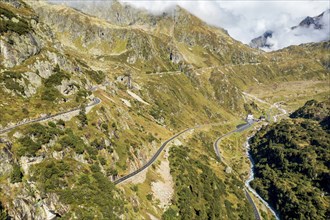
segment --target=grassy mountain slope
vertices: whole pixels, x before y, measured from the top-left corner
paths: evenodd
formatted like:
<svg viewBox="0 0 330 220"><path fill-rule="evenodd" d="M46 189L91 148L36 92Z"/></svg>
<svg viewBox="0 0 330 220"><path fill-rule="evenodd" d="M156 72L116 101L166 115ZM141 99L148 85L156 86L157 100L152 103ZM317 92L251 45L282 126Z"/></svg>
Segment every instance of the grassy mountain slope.
<svg viewBox="0 0 330 220"><path fill-rule="evenodd" d="M284 49L278 52L266 53L253 49L234 40L224 30L209 26L183 9L176 7L174 17L169 14L156 16L137 11L135 22L120 14L119 19L92 16L77 10L60 5L51 5L43 1L17 1L0 2L1 15L0 20L0 129L23 121L80 107L79 112L36 124L25 125L1 135L0 148L1 167L0 172L1 203L11 217L20 218L28 213L29 218L45 218L49 209L66 218L93 218L92 213L107 220L111 213L113 218L147 218L145 213L136 209L138 203L152 205L153 214L160 217L166 211L133 191L124 187L114 187L111 181L132 171L145 164L162 142L178 131L200 124L219 122L232 122L244 118L251 103L245 99L242 91L252 87L266 86L270 83L306 79L325 81L329 74L326 61L328 42ZM221 190L211 189L212 193L227 193L222 199L226 204L226 211L220 206L220 213L237 217L252 210L246 201L241 202L242 191L235 191L233 185L236 180L229 180ZM224 183L214 165L201 163L193 154L187 153L198 165L194 169L201 169L211 174L209 182L222 187ZM203 211L210 208L206 198L203 203L193 205L201 215L220 215ZM171 169L176 169L176 163L182 159L176 147L171 153ZM90 109L84 107L92 101L97 96L102 102ZM173 176L180 186L187 184L174 170ZM118 3L112 9L114 13L129 10ZM195 183L196 190L209 190L209 186ZM175 210L182 205L177 199L173 204ZM112 203L107 203L107 198L113 198ZM95 195L104 192L100 199ZM188 169L189 163L181 168ZM189 146L198 143L190 142Z"/></svg>

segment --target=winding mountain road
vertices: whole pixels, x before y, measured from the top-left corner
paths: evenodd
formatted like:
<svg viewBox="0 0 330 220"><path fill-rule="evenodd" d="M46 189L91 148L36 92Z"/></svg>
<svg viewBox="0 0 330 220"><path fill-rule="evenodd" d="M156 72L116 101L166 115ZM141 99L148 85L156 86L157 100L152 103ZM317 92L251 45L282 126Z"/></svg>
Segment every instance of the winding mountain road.
<svg viewBox="0 0 330 220"><path fill-rule="evenodd" d="M69 113L76 112L80 111L81 107L78 107L76 108L62 112L57 113L52 115L48 115L43 117L38 118L27 121L19 122L18 124L8 127L4 128L0 130L0 134L3 134L8 132L12 130L21 126L33 123L44 121L54 118L58 116L63 115ZM94 99L93 97L93 102L87 105L86 108L95 106L96 105L100 103L101 101L99 98L95 97Z"/></svg>
<svg viewBox="0 0 330 220"><path fill-rule="evenodd" d="M140 173L152 165L157 159L168 143L169 143L184 133L185 133L201 126L197 126L193 128L189 128L180 132L173 136L169 139L164 142L148 162L138 169L114 181L114 184L117 185L124 182L125 181ZM218 158L223 162L221 158L221 155L219 150L218 145L222 138L223 138L230 135L231 134L236 132L240 132L250 127L254 122L253 120L249 120L247 123L242 126L241 126L234 130L229 132L226 134L220 137L215 141L214 146L215 152ZM245 194L248 200L251 204L253 207L255 217L257 220L261 220L258 210L250 195L249 194L245 188L244 190Z"/></svg>
<svg viewBox="0 0 330 220"><path fill-rule="evenodd" d="M152 157L147 163L138 169L127 175L119 178L120 179L115 180L114 183L116 185L121 183L134 176L138 174L149 167L149 166L153 164L163 150L169 142L170 142L181 135L182 134L194 129L195 128L189 128L173 136L169 139L165 141Z"/></svg>
<svg viewBox="0 0 330 220"><path fill-rule="evenodd" d="M140 173L146 169L153 164L160 154L163 151L167 144L184 133L185 133L194 129L200 128L206 126L215 126L220 124L222 123L209 123L211 124L198 125L192 128L189 128L180 132L173 136L169 139L164 142L152 157L147 163L138 169L114 181L114 184L117 185L136 175Z"/></svg>
<svg viewBox="0 0 330 220"><path fill-rule="evenodd" d="M248 120L247 123L241 126L236 129L225 134L219 137L214 143L214 148L216 155L220 161L226 165L227 165L224 160L222 160L221 154L218 146L219 146L220 141L225 137L226 137L236 132L241 132L246 129L250 127L254 122L253 120ZM255 217L256 220L261 220L261 217L255 204L253 200L246 189L244 189L244 192L250 204L252 205Z"/></svg>
<svg viewBox="0 0 330 220"><path fill-rule="evenodd" d="M240 132L250 127L254 122L253 120L249 120L247 123L241 126L236 129L225 134L219 137L214 143L214 149L217 156L220 161L223 162L220 151L218 147L219 144L221 140L222 139L227 136L231 135L231 134L236 132Z"/></svg>
<svg viewBox="0 0 330 220"><path fill-rule="evenodd" d="M232 131L224 135L219 137L214 143L214 148L216 155L221 162L223 162L220 151L218 146L220 141L221 141L221 139L235 132L236 131Z"/></svg>
<svg viewBox="0 0 330 220"><path fill-rule="evenodd" d="M247 198L250 204L252 205L255 217L256 220L261 220L261 217L257 208L252 198L246 189L245 187L244 191Z"/></svg>
<svg viewBox="0 0 330 220"><path fill-rule="evenodd" d="M186 129L176 134L164 142L148 162L138 169L114 181L114 184L117 185L123 182L140 173L152 165L157 159L168 143L183 134L196 128L203 126L201 125L195 127ZM44 121L69 113L73 112L80 111L81 107L78 107L67 111L61 112L51 115L49 115L27 121L19 122L18 124L8 127L4 128L0 130L0 134L6 133L18 127L29 124ZM221 162L226 163L222 159L220 151L218 146L220 142L223 138L232 134L236 132L240 132L250 127L254 122L253 120L248 120L247 123L241 126L236 129L225 134L219 137L214 143L214 149L217 156ZM257 208L246 188L245 187L244 191L247 198L251 205L253 206L255 217L258 220L262 219L261 218ZM93 98L93 102L87 105L86 108L95 106L101 102L101 101L98 97ZM271 106L280 110L283 114L277 115L277 117L288 113L283 109L278 105L280 104L276 103ZM257 99L257 98L249 94L244 94L252 98ZM258 99L259 102L267 103L262 100ZM251 187L247 188L251 191ZM276 122L276 115L274 118ZM248 182L246 186L249 186ZM217 124L219 123L214 123Z"/></svg>

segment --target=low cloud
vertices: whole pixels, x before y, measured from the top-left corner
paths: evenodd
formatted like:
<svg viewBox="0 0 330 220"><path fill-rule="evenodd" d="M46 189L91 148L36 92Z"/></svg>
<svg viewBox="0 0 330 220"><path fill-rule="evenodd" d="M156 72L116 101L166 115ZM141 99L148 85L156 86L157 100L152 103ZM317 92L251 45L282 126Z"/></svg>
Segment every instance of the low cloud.
<svg viewBox="0 0 330 220"><path fill-rule="evenodd" d="M290 27L297 25L307 16L315 16L320 14L324 11L329 8L329 4L328 0L292 1L237 1L183 1L173 0L169 1L151 0L147 1L141 0L122 0L121 2L128 4L136 8L145 9L152 13L157 14L173 9L177 4L211 25L219 27L225 28L233 38L247 44L251 41L250 40L261 35L268 30L274 31L273 37L269 41L274 45L272 49L280 49L287 46L310 42L316 42L324 40L329 40L329 17L325 18L326 27L321 30L315 30L312 28L298 28L292 31ZM51 0L51 2L62 3L64 2L75 8L90 6L102 8L106 4L112 4L108 1L93 1L89 0L69 1L65 1Z"/></svg>
<svg viewBox="0 0 330 220"><path fill-rule="evenodd" d="M273 45L271 49L271 50L275 50L283 48L292 45L298 45L304 43L314 42L318 42L326 40L330 40L330 33L329 22L325 23L324 22L324 26L322 30L320 30L314 29L313 25L307 28L303 27L299 27L293 30L289 28L282 29L274 31L272 38L268 38L267 40L267 44ZM328 17L329 19L329 15L328 13Z"/></svg>

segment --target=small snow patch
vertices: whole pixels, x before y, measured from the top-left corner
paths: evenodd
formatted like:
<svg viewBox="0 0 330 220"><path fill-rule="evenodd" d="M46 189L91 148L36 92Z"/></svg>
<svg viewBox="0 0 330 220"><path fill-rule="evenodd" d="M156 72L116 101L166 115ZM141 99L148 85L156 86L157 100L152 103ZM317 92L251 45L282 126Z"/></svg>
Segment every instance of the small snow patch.
<svg viewBox="0 0 330 220"><path fill-rule="evenodd" d="M43 203L43 208L46 214L46 219L48 220L52 220L56 218L56 215L52 213L48 207L44 204Z"/></svg>
<svg viewBox="0 0 330 220"><path fill-rule="evenodd" d="M135 99L140 102L147 105L151 105L150 104L146 102L140 97L136 94L129 90L127 90L127 93Z"/></svg>
<svg viewBox="0 0 330 220"><path fill-rule="evenodd" d="M131 107L131 104L129 100L123 99L121 97L121 100L126 106Z"/></svg>
<svg viewBox="0 0 330 220"><path fill-rule="evenodd" d="M158 218L153 215L149 213L147 213L150 218L150 220L160 220Z"/></svg>

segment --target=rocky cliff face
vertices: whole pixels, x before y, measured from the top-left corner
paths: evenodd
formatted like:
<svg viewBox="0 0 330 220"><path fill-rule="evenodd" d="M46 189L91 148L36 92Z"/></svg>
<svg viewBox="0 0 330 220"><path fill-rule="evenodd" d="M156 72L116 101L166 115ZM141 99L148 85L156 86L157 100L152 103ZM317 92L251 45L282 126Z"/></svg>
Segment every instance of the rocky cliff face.
<svg viewBox="0 0 330 220"><path fill-rule="evenodd" d="M273 33L273 31L269 31L271 30L267 31L263 34L263 35L256 38L252 39L249 45L254 48L264 48L262 47L271 48L273 44L267 43L267 39L272 37Z"/></svg>
<svg viewBox="0 0 330 220"><path fill-rule="evenodd" d="M295 29L300 27L303 28L308 28L312 27L314 29L322 29L327 28L329 27L329 23L330 9L328 9L320 14L320 15L313 17L308 16L303 20L299 23L299 25L291 27L291 29Z"/></svg>
<svg viewBox="0 0 330 220"><path fill-rule="evenodd" d="M24 14L19 15L8 9L12 4L16 10L20 10L25 6L17 1L9 1L6 7L1 8L1 12L0 21L1 22L0 29L1 34L0 43L0 65L3 65L5 67L13 67L21 63L30 57L39 53L41 46L41 40L34 31L37 27L37 22L33 16L29 15L29 11ZM10 34L7 32L10 31Z"/></svg>
<svg viewBox="0 0 330 220"><path fill-rule="evenodd" d="M157 16L153 16L146 11L136 9L127 4L114 0L115 1L99 2L86 2L88 3L81 2L77 4L73 2L66 2L65 4L77 9L87 14L90 14L107 21L113 24L120 26L126 26L139 25L148 27L155 26L158 20L161 20ZM167 16L167 13L165 13L161 16ZM55 0L53 3L57 3Z"/></svg>
<svg viewBox="0 0 330 220"><path fill-rule="evenodd" d="M40 51L40 46L38 43L38 39L33 34L29 34L22 36L21 36L17 34L13 34L9 37L4 37L4 38L0 40L0 49L3 60L2 62L3 66L8 67L13 67L21 63L27 59L28 58L39 53Z"/></svg>

